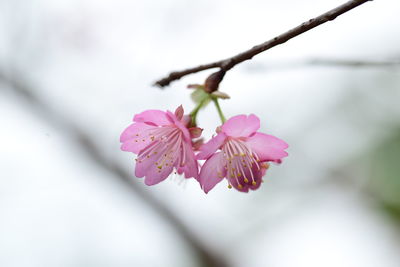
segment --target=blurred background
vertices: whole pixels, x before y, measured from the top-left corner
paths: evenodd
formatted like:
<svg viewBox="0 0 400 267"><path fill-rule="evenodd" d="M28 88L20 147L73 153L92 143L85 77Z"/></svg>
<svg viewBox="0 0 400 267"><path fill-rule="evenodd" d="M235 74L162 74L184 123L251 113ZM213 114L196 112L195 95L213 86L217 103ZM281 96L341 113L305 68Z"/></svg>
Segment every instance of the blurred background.
<svg viewBox="0 0 400 267"><path fill-rule="evenodd" d="M201 83L213 70L189 76L162 90L152 86L153 82L170 72L229 57L277 35L344 2L344 0L302 0L194 1L172 0L154 1L101 0L0 0L0 267L123 267L127 266L150 267L216 266L221 267L396 267L400 266L400 63L400 1L394 0L369 2L321 26L234 68L225 77L220 89L232 98L221 103L226 116L254 113L261 117L261 131L280 137L289 143L289 157L279 166L271 167L260 190L245 194L230 190L224 181L206 196L196 181L173 177L153 187L146 187L141 179L134 177L134 156L119 150L119 134L129 125L134 114L147 109L173 110L181 103L188 112L195 107L186 84ZM200 113L198 120L208 139L219 122L216 111L212 104Z"/></svg>

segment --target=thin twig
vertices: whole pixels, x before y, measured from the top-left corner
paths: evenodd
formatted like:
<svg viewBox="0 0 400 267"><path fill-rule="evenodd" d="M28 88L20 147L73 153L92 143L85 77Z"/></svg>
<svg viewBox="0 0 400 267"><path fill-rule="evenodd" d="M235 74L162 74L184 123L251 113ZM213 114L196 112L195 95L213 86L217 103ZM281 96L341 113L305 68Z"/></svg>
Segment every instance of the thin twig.
<svg viewBox="0 0 400 267"><path fill-rule="evenodd" d="M391 60L383 61L385 60L378 61L374 60L342 59L318 58L313 59L305 60L290 61L278 62L270 62L267 64L253 64L248 66L247 70L252 72L263 71L267 70L270 71L279 71L288 69L319 66L326 67L352 68L358 69L365 68L377 68L396 69L400 68L400 60Z"/></svg>
<svg viewBox="0 0 400 267"><path fill-rule="evenodd" d="M89 134L71 119L68 118L61 113L50 106L37 94L37 90L20 75L11 74L0 70L0 82L9 87L35 111L40 116L52 125L62 129L66 136L70 136L72 140L91 161L99 168L109 174L109 177L122 183L125 188L131 189L133 193L141 199L159 216L168 223L185 242L197 257L199 266L209 267L225 267L229 266L226 260L215 252L210 249L194 235L191 231L168 207L146 192L132 178L132 174L129 172L116 161L109 158L103 153L96 143L92 135Z"/></svg>
<svg viewBox="0 0 400 267"><path fill-rule="evenodd" d="M399 67L400 65L400 60L392 61L380 61L364 60L332 59L313 59L307 62L306 63L306 64L311 65L332 66L347 67L390 67L388 68L395 67Z"/></svg>
<svg viewBox="0 0 400 267"><path fill-rule="evenodd" d="M351 0L319 16L309 20L290 30L250 49L246 51L229 58L211 63L198 66L181 71L175 71L171 73L166 77L155 82L154 85L161 87L164 87L168 85L173 81L177 80L189 74L196 73L205 70L215 68L220 68L220 70L225 72L242 62L251 59L256 55L285 42L326 22L334 20L338 16L343 14L360 5L373 0Z"/></svg>

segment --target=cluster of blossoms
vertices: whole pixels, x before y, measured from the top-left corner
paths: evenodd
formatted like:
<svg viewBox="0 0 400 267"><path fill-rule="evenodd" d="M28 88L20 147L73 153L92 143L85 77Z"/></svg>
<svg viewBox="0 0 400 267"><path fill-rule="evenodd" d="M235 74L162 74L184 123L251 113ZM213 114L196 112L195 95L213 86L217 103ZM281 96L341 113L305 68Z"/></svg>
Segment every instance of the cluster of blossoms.
<svg viewBox="0 0 400 267"><path fill-rule="evenodd" d="M257 132L260 127L260 121L258 117L252 114L248 116L244 115L234 116L217 128L217 135L204 144L198 139L201 135L203 129L192 127L192 117L185 114L181 105L175 112L155 110L148 110L134 116L134 123L124 130L120 138L122 144L121 149L137 154L135 174L138 178L145 177L145 185L154 185L164 180L174 171L185 176L185 178L195 178L200 184L202 189L207 193L226 177L229 189L233 187L239 191L246 192L259 188L270 162L280 163L283 157L288 155L285 150L288 146L285 142L273 136ZM200 167L198 160L205 160L204 164Z"/></svg>

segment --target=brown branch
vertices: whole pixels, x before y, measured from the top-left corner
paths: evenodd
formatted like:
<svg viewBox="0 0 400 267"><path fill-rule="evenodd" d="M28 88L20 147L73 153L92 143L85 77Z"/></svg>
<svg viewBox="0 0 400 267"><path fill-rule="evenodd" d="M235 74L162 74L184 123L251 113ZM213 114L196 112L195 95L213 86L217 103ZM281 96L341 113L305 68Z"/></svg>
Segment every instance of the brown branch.
<svg viewBox="0 0 400 267"><path fill-rule="evenodd" d="M259 72L267 70L270 71L279 71L288 69L319 66L326 67L355 68L354 69L370 68L391 69L396 69L400 67L400 60L380 60L382 61L374 60L351 59L319 58L313 59L296 61L270 62L267 64L254 64L248 67L247 70L253 72Z"/></svg>
<svg viewBox="0 0 400 267"><path fill-rule="evenodd" d="M196 73L207 69L218 68L225 72L229 70L241 62L252 59L256 55L274 47L287 41L322 24L326 22L334 20L338 16L343 14L360 5L373 0L351 0L319 16L309 20L290 30L250 49L246 51L229 58L211 63L198 66L181 71L175 71L171 73L166 77L155 82L154 85L161 87L164 87L168 85L173 81L177 80L189 74Z"/></svg>
<svg viewBox="0 0 400 267"><path fill-rule="evenodd" d="M306 64L311 65L332 66L347 67L388 67L388 68L400 66L400 62L399 60L391 61L382 61L362 60L358 60L338 59L313 59L308 62L306 62Z"/></svg>
<svg viewBox="0 0 400 267"><path fill-rule="evenodd" d="M53 126L62 129L64 133L68 136L87 157L95 165L100 169L108 173L110 178L121 183L124 187L129 189L162 219L170 225L194 253L199 266L208 267L226 267L230 265L221 255L209 248L195 236L189 228L165 205L150 194L143 190L133 178L131 172L128 171L116 161L109 158L98 146L92 135L89 134L71 119L68 118L61 113L50 106L36 93L36 89L20 75L12 74L0 70L0 90L2 83L10 88L38 114Z"/></svg>

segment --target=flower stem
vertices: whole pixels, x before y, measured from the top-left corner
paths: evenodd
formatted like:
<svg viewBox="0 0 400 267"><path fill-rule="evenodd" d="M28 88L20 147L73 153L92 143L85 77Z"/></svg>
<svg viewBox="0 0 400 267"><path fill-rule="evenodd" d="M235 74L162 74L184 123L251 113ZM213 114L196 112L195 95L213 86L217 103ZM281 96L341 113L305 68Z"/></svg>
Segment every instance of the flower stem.
<svg viewBox="0 0 400 267"><path fill-rule="evenodd" d="M222 111L217 98L214 98L212 99L217 109L219 116L221 120L222 124L225 123L226 119Z"/></svg>
<svg viewBox="0 0 400 267"><path fill-rule="evenodd" d="M206 98L204 99L198 103L198 105L193 109L189 115L190 115L191 119L192 119L191 124L192 127L196 127L197 125L196 121L197 115L198 112L207 100Z"/></svg>

